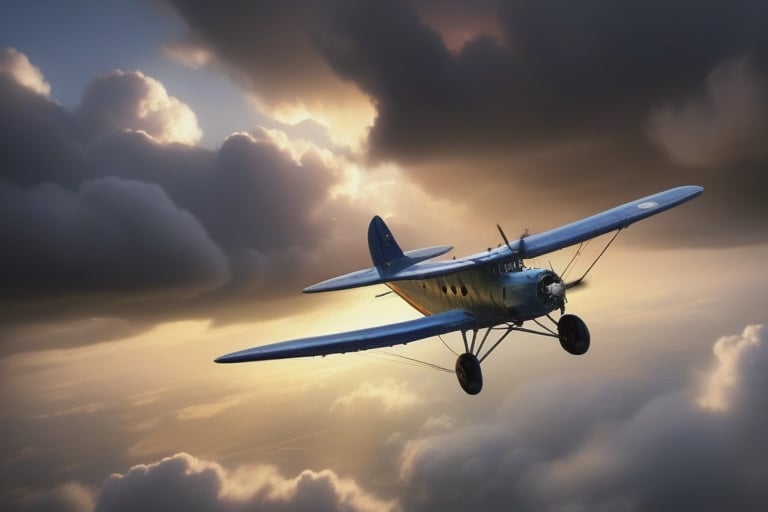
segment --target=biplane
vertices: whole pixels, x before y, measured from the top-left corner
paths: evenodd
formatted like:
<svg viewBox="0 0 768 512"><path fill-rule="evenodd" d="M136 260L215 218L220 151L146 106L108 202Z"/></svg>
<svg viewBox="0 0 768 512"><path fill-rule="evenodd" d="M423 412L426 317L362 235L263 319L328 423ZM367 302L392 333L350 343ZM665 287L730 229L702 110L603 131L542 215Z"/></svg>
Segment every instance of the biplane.
<svg viewBox="0 0 768 512"><path fill-rule="evenodd" d="M471 395L479 393L484 385L481 364L510 333L518 331L556 338L564 350L577 356L586 353L590 345L590 335L586 324L578 316L565 313L567 290L578 286L621 231L636 222L675 207L694 198L704 192L701 186L682 186L641 198L566 225L537 234L526 234L511 242L498 226L504 245L465 257L444 261L427 261L450 252L452 246L437 246L403 252L384 220L377 216L371 220L368 231L368 243L373 266L312 285L304 289L305 293L327 292L380 284L385 285L424 316L413 320L340 333L303 338L250 348L218 357L216 363L233 363L325 355L389 347L458 331L462 336L464 352L459 355L455 365L455 372L462 390ZM612 232L616 232L582 276L567 283L551 268L534 268L526 266L526 261ZM523 327L528 320L537 324L534 328ZM559 311L558 320L551 315Z"/></svg>

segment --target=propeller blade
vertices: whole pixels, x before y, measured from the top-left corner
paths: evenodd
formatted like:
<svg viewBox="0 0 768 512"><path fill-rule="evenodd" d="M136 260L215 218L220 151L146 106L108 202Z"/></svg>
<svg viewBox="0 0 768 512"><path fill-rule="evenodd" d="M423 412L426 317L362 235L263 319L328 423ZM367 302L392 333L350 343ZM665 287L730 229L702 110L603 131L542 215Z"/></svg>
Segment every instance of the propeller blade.
<svg viewBox="0 0 768 512"><path fill-rule="evenodd" d="M584 279L583 275L581 278L565 284L565 286L566 290L570 290L575 288L579 288L585 286L587 283Z"/></svg>
<svg viewBox="0 0 768 512"><path fill-rule="evenodd" d="M512 251L512 248L509 241L500 225L498 224L497 223L497 228L501 236L508 248Z"/></svg>
<svg viewBox="0 0 768 512"><path fill-rule="evenodd" d="M512 253L517 255L521 259L525 258L525 250L524 239L527 234L528 230L526 229L525 235L522 235L518 242L518 250L516 251L513 249L508 239L503 230L499 224L497 224L497 228L501 236L505 243Z"/></svg>

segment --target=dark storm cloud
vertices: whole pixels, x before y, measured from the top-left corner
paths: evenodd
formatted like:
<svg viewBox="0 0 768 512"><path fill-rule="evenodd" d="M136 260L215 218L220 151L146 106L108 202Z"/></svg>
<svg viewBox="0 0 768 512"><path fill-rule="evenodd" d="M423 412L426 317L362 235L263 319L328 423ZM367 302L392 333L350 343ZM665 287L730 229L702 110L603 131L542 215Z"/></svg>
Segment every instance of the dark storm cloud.
<svg viewBox="0 0 768 512"><path fill-rule="evenodd" d="M48 183L26 190L9 185L0 185L0 232L6 246L14 249L4 252L1 265L3 286L0 299L4 302L53 299L88 291L98 294L121 294L124 298L134 292L174 296L200 293L220 284L227 277L227 264L224 255L193 216L177 207L158 185L107 177L83 182L77 191L72 192L56 184Z"/></svg>
<svg viewBox="0 0 768 512"><path fill-rule="evenodd" d="M275 145L265 132L233 134L215 152L189 145L200 136L195 117L189 107L167 93L160 83L140 73L114 72L95 78L85 91L80 106L72 112L54 102L46 93L22 82L19 77L37 69L16 59L12 68L0 66L0 113L4 121L0 130L0 234L5 249L0 255L2 320L5 325L44 318L51 321L82 317L96 319L128 317L137 318L216 317L233 302L265 301L296 290L324 274L307 275L309 252L336 227L315 218L337 177L318 155L307 151L299 162ZM40 342L43 332L25 335ZM5 339L19 331L3 331Z"/></svg>
<svg viewBox="0 0 768 512"><path fill-rule="evenodd" d="M574 211L588 213L598 196L631 197L686 183L704 184L708 194L689 210L685 240L702 245L764 241L768 235L763 219L768 212L759 191L768 186L768 158L764 150L766 79L768 72L768 13L762 2L639 2L617 4L601 1L450 2L445 9L442 3L414 1L365 1L306 2L304 14L288 15L300 11L301 2L281 3L279 8L260 1L257 14L248 2L229 2L226 8L195 2L174 2L193 32L227 64L255 77L264 74L287 88L311 81L321 60L341 78L357 85L374 103L377 115L368 136L367 157L403 163L409 176L438 193L466 199L467 187L508 191L492 200L536 198L573 204ZM280 47L279 54L300 53L290 73L263 56L264 45ZM273 27L255 37L251 24L263 24L268 16ZM448 45L464 29L463 45ZM727 73L737 62L749 72ZM302 35L293 42L283 36L297 31Z"/></svg>
<svg viewBox="0 0 768 512"><path fill-rule="evenodd" d="M311 103L339 96L334 91L341 83L324 60L319 57L313 47L311 31L329 2L324 1L312 2L303 1L259 2L228 1L216 4L203 1L182 1L170 1L193 30L188 38L180 42L176 48L179 52L192 51L196 48L211 49L225 64L230 64L235 78L248 83L257 95L270 103L294 102L305 101Z"/></svg>
<svg viewBox="0 0 768 512"><path fill-rule="evenodd" d="M748 326L741 334L722 338L714 345L715 363L703 380L681 388L659 386L649 392L647 384L592 382L569 382L569 377L554 377L549 385L536 382L516 391L500 409L496 418L439 434L432 434L406 442L401 459L401 476L404 485L401 503L406 510L510 510L671 510L762 510L768 503L762 477L768 469L768 451L760 439L768 421L767 404L768 334L763 326Z"/></svg>
<svg viewBox="0 0 768 512"><path fill-rule="evenodd" d="M353 81L374 100L378 115L369 139L372 155L402 161L454 155L483 155L490 150L504 153L512 147L605 135L617 129L637 131L651 108L661 101L675 99L696 89L719 62L753 52L764 67L768 43L765 7L758 2L665 3L655 2L616 5L598 0L587 2L451 2L447 8L436 2L405 1L261 2L228 2L226 8L181 0L174 3L195 34L216 50L220 58L256 78L265 75L283 87L297 86L313 76L324 59L342 79ZM450 52L433 21L463 17L471 19L472 10L482 17L494 11L502 40L486 33L469 33L465 45L457 52Z"/></svg>
<svg viewBox="0 0 768 512"><path fill-rule="evenodd" d="M691 92L721 61L754 51L761 56L767 49L765 7L752 2L712 3L697 9L686 3L644 2L630 5L601 2L499 2L498 21L505 33L502 42L481 34L467 42L456 55L449 52L438 33L429 26L430 11L424 10L422 19L407 2L342 2L329 17L328 36L319 38L324 55L340 75L355 82L376 101L378 116L370 136L372 154L399 160L427 158L448 153L480 155L490 150L505 152L512 146L551 143L560 139L584 138L617 130L637 130L651 107L660 101Z"/></svg>

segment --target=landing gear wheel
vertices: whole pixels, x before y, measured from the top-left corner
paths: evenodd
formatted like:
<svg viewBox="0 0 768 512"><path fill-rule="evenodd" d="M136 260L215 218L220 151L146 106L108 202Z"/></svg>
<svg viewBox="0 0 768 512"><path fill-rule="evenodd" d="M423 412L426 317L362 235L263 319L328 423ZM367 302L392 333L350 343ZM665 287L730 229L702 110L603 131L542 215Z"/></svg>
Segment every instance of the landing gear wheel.
<svg viewBox="0 0 768 512"><path fill-rule="evenodd" d="M560 343L563 349L569 353L575 355L582 355L588 351L590 344L590 335L586 325L578 316L567 314L560 317L558 323L558 335Z"/></svg>
<svg viewBox="0 0 768 512"><path fill-rule="evenodd" d="M476 356L470 353L464 353L458 357L455 368L456 374L461 387L467 394L476 395L482 390L483 380L480 364Z"/></svg>

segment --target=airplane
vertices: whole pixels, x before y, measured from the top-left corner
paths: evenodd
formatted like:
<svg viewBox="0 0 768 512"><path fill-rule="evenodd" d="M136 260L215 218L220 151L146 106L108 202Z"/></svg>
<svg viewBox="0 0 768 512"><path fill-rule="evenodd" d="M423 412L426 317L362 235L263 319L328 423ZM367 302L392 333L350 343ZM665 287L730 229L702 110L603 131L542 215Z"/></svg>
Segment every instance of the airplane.
<svg viewBox="0 0 768 512"><path fill-rule="evenodd" d="M455 363L455 373L461 387L467 394L477 395L483 387L482 362L513 330L557 338L564 350L573 355L583 355L590 347L590 333L584 321L576 315L566 313L566 291L579 285L622 230L634 223L677 206L702 194L703 187L690 185L674 188L641 198L566 225L537 234L526 234L510 243L501 227L497 227L505 243L499 247L461 258L444 261L427 261L453 250L452 246L437 246L403 252L385 222L376 215L369 224L368 241L373 267L332 278L305 288L303 293L315 293L384 284L424 316L414 320L340 333L298 339L260 346L227 354L214 359L218 363L233 363L326 355L388 347L459 331L465 348ZM582 276L571 282L566 282L552 269L527 267L523 261L575 245L615 231L614 235ZM526 321L533 321L540 329L522 327ZM553 328L540 321L542 317L554 323ZM556 321L551 315L557 309L561 314ZM491 343L488 337L493 333L498 334Z"/></svg>

